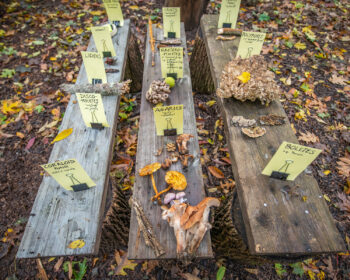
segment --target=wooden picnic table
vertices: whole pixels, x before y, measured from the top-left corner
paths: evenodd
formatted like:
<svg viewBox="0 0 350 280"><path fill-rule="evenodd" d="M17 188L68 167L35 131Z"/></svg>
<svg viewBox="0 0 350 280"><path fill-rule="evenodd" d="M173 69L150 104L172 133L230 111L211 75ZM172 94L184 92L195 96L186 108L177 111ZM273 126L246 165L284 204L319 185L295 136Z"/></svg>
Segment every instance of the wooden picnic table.
<svg viewBox="0 0 350 280"><path fill-rule="evenodd" d="M229 149L233 172L236 183L241 214L243 218L244 228L241 232L242 238L246 239L250 255L277 256L309 255L345 251L344 242L335 225L326 203L316 181L313 176L304 172L293 182L277 180L261 174L262 171L283 141L298 143L297 139L280 102L275 100L268 106L262 105L258 102L242 102L232 98L226 99L216 97L224 121L227 143ZM196 43L191 60L191 70L198 68L201 73L192 73L193 84L200 85L201 77L208 88L218 87L222 71L227 63L235 58L240 38L229 41L222 41L216 40L218 15L204 15L201 20L200 38L196 38ZM254 139L249 138L242 134L239 127L232 126L230 123L232 116L242 116L248 119L258 119L261 115L274 114L284 116L287 121L284 125L266 127L266 134L262 137ZM225 223L234 224L234 213L227 214L223 219L214 221L218 227L213 240L217 248L221 249L232 256L242 247L229 238L225 229ZM303 200L301 196L286 196L284 192L294 188L298 188L298 192L307 198ZM230 222L227 219L227 215L231 216ZM229 207L230 211L235 207Z"/></svg>
<svg viewBox="0 0 350 280"><path fill-rule="evenodd" d="M28 258L54 256L95 254L98 252L101 234L101 230L109 179L109 170L117 122L120 96L102 96L106 116L110 127L99 130L88 128L84 125L75 94L72 94L60 127L60 131L73 127L73 133L66 139L55 143L50 156L49 163L59 160L74 158L80 163L87 173L96 184L96 186L87 190L79 192L68 191L63 188L50 176L44 176L37 195L16 258ZM118 28L117 34L112 38L116 53L116 64L111 66L105 65L106 69L117 69L119 72L107 73L108 83L121 82L124 76L129 44L130 20L124 20L124 27ZM88 80L84 65L82 65L77 79L76 84L87 84ZM72 249L68 248L69 243L78 239L84 240L85 244L82 248ZM96 51L95 43L91 36L87 51Z"/></svg>
<svg viewBox="0 0 350 280"><path fill-rule="evenodd" d="M153 250L149 247L147 247L140 232L134 208L132 211L130 225L128 252L128 258L140 260L159 259L173 259L177 258L176 251L176 241L173 228L169 226L168 222L161 219L161 210L160 206L151 202L151 198L154 194L149 177L143 177L139 176L138 171L146 165L156 162L163 162L167 154L164 150L160 156L156 156L157 150L171 142L175 142L176 136L157 136L152 107L154 106L148 102L145 97L146 93L152 81L162 79L159 50L156 47L155 60L155 66L151 67L151 51L148 32L146 44L144 74L143 81L137 151L136 162L135 183L133 189L133 198L139 201L154 230L156 237L165 250L165 254L157 258ZM185 175L187 180L186 197L191 205L195 205L201 201L205 196L200 159L200 152L198 143L190 74L187 53L185 32L183 23L181 23L181 33L182 47L184 47L184 77L178 80L176 84L164 105L171 105L184 104L184 133L192 134L195 137L189 143L189 153L194 156L194 160L186 170L183 169L179 161L171 166L169 170L174 170L179 171ZM196 254L197 258L205 258L212 257L210 234L208 230ZM167 188L164 179L166 171L160 169L153 175L159 191ZM163 31L153 24L153 32L156 43L163 40Z"/></svg>

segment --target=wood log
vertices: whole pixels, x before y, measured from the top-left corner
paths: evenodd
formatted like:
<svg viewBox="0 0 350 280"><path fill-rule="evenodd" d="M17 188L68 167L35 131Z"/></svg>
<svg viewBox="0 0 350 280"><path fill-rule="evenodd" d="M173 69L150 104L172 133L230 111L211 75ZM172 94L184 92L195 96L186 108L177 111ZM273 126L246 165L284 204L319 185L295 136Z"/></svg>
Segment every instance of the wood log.
<svg viewBox="0 0 350 280"><path fill-rule="evenodd" d="M206 8L208 4L209 0L165 0L164 2L164 6L167 7L180 7L181 9L181 21L184 22L186 31L192 30L198 27L200 22L200 19Z"/></svg>
<svg viewBox="0 0 350 280"><path fill-rule="evenodd" d="M192 84L192 87L195 92L204 93L215 93L215 88L211 72L205 45L203 41L198 35L195 40L195 43L190 62L190 68Z"/></svg>
<svg viewBox="0 0 350 280"><path fill-rule="evenodd" d="M144 65L142 59L141 54L137 40L135 36L131 33L130 36L128 46L129 44L129 48L128 50L126 66L125 75L125 80L129 79L132 81L130 85L130 92L133 93L140 92L142 88L143 74L143 69Z"/></svg>

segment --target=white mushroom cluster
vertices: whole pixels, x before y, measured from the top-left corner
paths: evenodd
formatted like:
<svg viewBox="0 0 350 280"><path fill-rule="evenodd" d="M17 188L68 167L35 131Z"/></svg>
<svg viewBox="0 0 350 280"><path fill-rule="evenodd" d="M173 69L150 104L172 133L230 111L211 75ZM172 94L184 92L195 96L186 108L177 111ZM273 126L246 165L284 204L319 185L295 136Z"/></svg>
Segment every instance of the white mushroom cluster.
<svg viewBox="0 0 350 280"><path fill-rule="evenodd" d="M256 99L260 100L262 104L268 104L272 101L278 99L280 94L280 89L274 79L274 74L268 70L268 65L262 56L252 56L251 58L247 59L236 58L228 63L225 67L222 73L219 87L216 92L219 97L224 98L234 97L234 98L244 102L245 100L255 101ZM244 83L238 77L244 72L250 73L250 79Z"/></svg>
<svg viewBox="0 0 350 280"><path fill-rule="evenodd" d="M161 102L165 102L168 99L169 95L171 92L169 85L164 82L165 81L158 80L154 80L151 84L149 89L146 93L146 99L150 102L154 104L157 104Z"/></svg>

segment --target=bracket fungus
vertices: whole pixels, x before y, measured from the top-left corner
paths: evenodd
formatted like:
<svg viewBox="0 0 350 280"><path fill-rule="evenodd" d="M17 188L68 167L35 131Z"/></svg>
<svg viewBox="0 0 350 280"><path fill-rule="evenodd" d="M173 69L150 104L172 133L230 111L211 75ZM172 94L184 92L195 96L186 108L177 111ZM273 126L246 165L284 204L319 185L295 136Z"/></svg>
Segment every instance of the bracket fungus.
<svg viewBox="0 0 350 280"><path fill-rule="evenodd" d="M146 99L150 102L154 104L157 104L161 102L165 102L168 98L170 93L171 93L170 86L163 81L159 80L155 80L151 83L150 87L146 93Z"/></svg>
<svg viewBox="0 0 350 280"><path fill-rule="evenodd" d="M247 127L241 128L242 133L246 135L251 138L257 138L262 136L266 133L266 129L262 127L256 126L254 127Z"/></svg>
<svg viewBox="0 0 350 280"><path fill-rule="evenodd" d="M188 255L191 256L196 252L207 230L212 227L208 221L211 206L217 207L221 204L218 198L206 197L197 206L191 206L185 203L181 203L177 200L174 200L174 203L170 209L165 206L162 206L162 219L167 220L170 226L174 228L177 244L177 253L180 258Z"/></svg>
<svg viewBox="0 0 350 280"><path fill-rule="evenodd" d="M151 176L152 184L154 190L156 195L158 195L158 190L157 190L153 174L155 172L159 169L161 168L161 164L157 162L148 165L139 170L139 175L142 176L146 176L150 175Z"/></svg>
<svg viewBox="0 0 350 280"><path fill-rule="evenodd" d="M226 65L222 73L220 81L220 85L216 92L217 95L222 98L228 98L233 97L243 102L247 100L254 101L258 99L263 104L268 104L272 101L278 99L280 95L280 89L274 79L274 74L268 70L268 65L262 56L252 56L250 59L244 59L238 58L231 61ZM244 82L238 77L241 77L242 73L250 73L250 79Z"/></svg>
<svg viewBox="0 0 350 280"><path fill-rule="evenodd" d="M180 191L186 189L187 185L186 177L181 173L177 171L168 171L165 176L165 180L169 187L160 192L153 197L152 200L158 199L160 195L172 189Z"/></svg>

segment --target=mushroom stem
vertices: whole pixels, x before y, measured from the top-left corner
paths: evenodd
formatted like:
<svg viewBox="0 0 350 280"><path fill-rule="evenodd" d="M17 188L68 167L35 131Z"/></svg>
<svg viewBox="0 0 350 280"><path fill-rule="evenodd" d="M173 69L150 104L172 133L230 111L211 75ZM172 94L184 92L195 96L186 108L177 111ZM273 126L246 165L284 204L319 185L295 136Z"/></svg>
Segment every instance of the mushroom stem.
<svg viewBox="0 0 350 280"><path fill-rule="evenodd" d="M159 199L160 195L170 190L171 188L172 190L172 186L169 186L169 187L158 193L152 198L153 202L155 199Z"/></svg>
<svg viewBox="0 0 350 280"><path fill-rule="evenodd" d="M153 174L149 175L151 176L152 184L154 190L156 195L158 195L158 190L157 190L154 178Z"/></svg>

